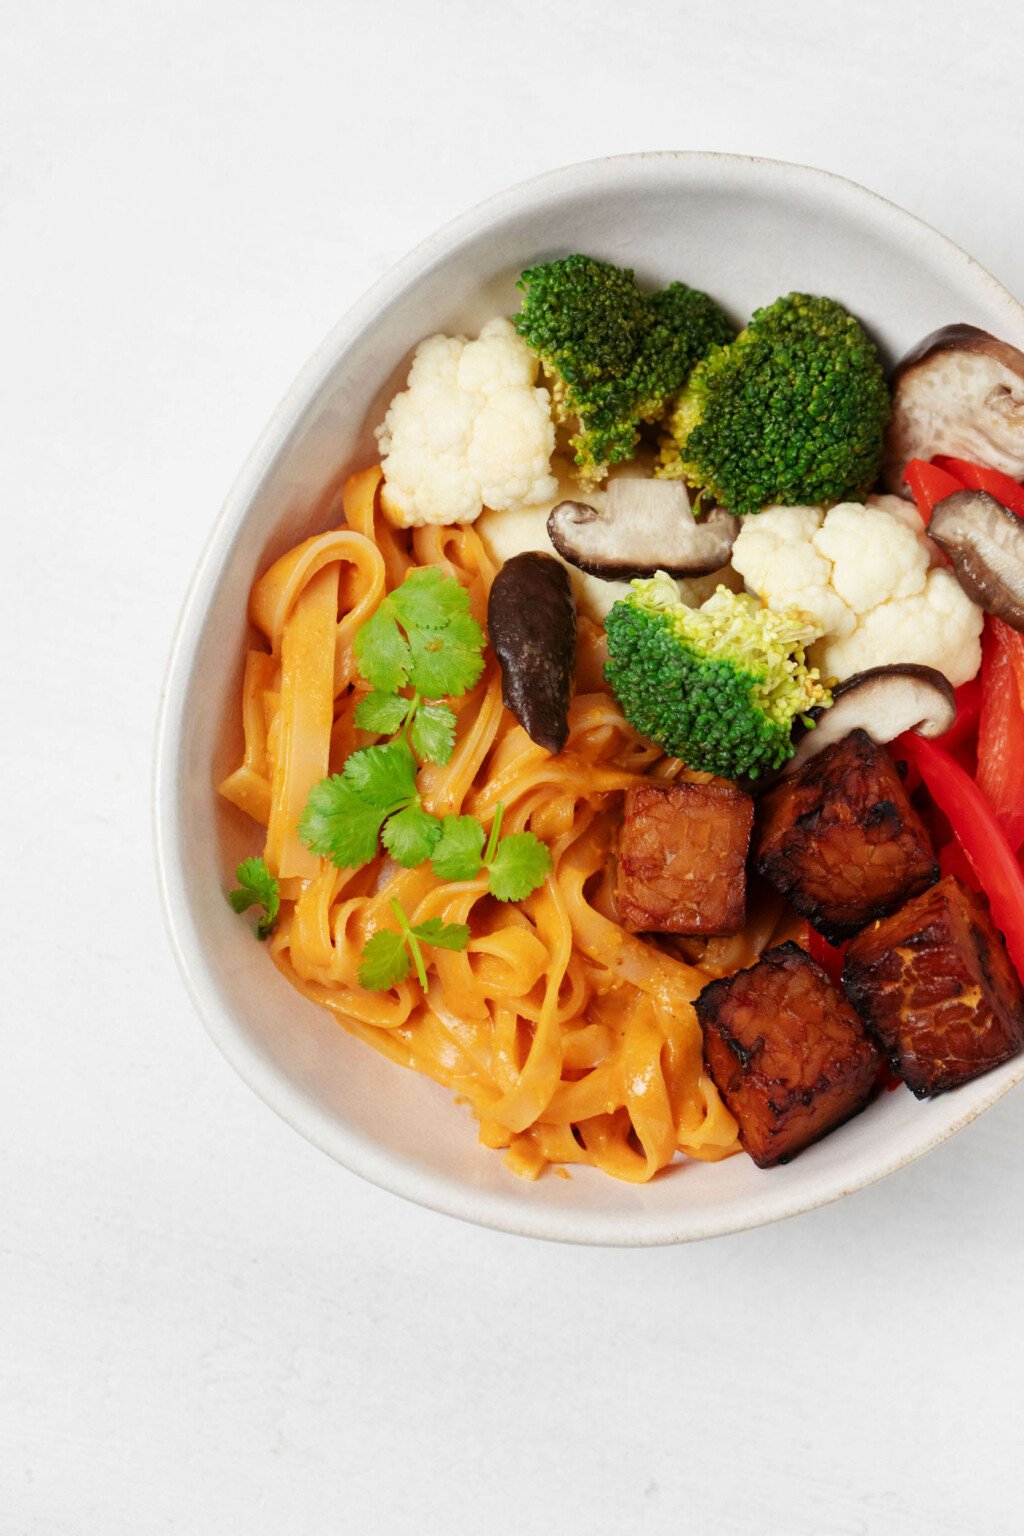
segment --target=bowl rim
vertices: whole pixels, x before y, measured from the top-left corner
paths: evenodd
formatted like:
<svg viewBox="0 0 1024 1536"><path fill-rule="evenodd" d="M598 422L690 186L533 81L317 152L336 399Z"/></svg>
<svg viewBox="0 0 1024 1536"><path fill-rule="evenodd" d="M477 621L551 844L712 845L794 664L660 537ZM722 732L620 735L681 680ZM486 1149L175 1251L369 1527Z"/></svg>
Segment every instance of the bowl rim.
<svg viewBox="0 0 1024 1536"><path fill-rule="evenodd" d="M555 1209L523 1200L514 1203L375 1149L341 1124L316 1110L302 1092L229 1025L206 949L187 919L189 904L182 861L177 779L182 718L195 670L197 644L222 571L245 524L248 508L273 465L287 450L311 402L344 352L374 323L380 310L487 225L527 204L535 209L569 194L595 189L632 170L640 180L675 164L695 170L757 168L778 182L816 184L826 197L917 233L939 262L989 289L988 299L1020 327L1024 322L1024 307L973 257L917 216L853 180L824 169L757 156L701 150L653 150L605 156L554 168L513 184L447 221L383 273L334 324L275 407L242 465L215 518L187 588L173 634L159 698L151 779L151 823L157 882L166 935L191 1002L216 1046L245 1083L293 1129L354 1174L411 1202L495 1230L547 1240L612 1247L654 1247L720 1236L776 1222L822 1206L873 1184L909 1165L963 1128L1024 1078L1024 1056L1018 1058L1015 1070L979 1091L958 1117L850 1178L835 1173L815 1192L787 1197L781 1184L765 1209L664 1210L627 1221L603 1211Z"/></svg>

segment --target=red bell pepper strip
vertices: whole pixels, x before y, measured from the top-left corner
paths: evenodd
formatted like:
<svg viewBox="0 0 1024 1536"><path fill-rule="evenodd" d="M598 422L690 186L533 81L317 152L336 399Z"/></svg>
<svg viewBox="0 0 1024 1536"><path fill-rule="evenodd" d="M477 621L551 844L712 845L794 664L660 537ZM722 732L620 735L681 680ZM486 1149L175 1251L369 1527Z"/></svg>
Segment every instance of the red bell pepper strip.
<svg viewBox="0 0 1024 1536"><path fill-rule="evenodd" d="M1003 473L962 459L945 456L934 456L932 466L958 480L963 487L986 492L1018 516L1024 518L1024 486Z"/></svg>
<svg viewBox="0 0 1024 1536"><path fill-rule="evenodd" d="M808 954L826 973L835 984L839 986L846 947L845 943L837 947L832 945L809 924L807 924L807 941L805 946Z"/></svg>
<svg viewBox="0 0 1024 1536"><path fill-rule="evenodd" d="M989 902L993 922L1002 931L1011 958L1019 974L1024 978L1024 873L988 801L970 775L941 746L910 731L897 739L894 751L916 764L929 794L947 818Z"/></svg>
<svg viewBox="0 0 1024 1536"><path fill-rule="evenodd" d="M978 740L977 782L995 813L1012 849L1019 849L1024 838L1024 637L996 618L988 616L983 641L982 698Z"/></svg>
<svg viewBox="0 0 1024 1536"><path fill-rule="evenodd" d="M924 523L928 523L935 505L944 498L964 488L964 482L960 481L943 467L917 458L908 462L904 471L904 478L912 493L915 503Z"/></svg>
<svg viewBox="0 0 1024 1536"><path fill-rule="evenodd" d="M950 729L938 738L944 748L951 751L973 742L978 730L982 698L981 676L977 676L955 690L956 708L956 717Z"/></svg>
<svg viewBox="0 0 1024 1536"><path fill-rule="evenodd" d="M954 839L941 848L938 855L942 877L952 875L959 879L977 894L981 888L977 877L965 854L961 844Z"/></svg>

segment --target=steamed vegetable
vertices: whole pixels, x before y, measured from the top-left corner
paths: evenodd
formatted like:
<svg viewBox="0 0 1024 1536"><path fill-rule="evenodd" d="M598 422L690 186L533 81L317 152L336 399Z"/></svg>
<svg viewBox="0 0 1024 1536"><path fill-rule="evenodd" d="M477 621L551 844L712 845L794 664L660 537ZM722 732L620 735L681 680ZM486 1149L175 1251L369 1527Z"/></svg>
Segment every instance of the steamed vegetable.
<svg viewBox="0 0 1024 1536"><path fill-rule="evenodd" d="M775 611L800 610L824 637L812 653L824 676L842 679L867 669L899 663L914 663L937 668L956 686L974 676L980 665L981 610L972 603L950 571L935 567L938 557L913 506L893 496L873 498L867 506L845 502L825 513L819 508L773 508L743 522L731 559L749 587Z"/></svg>
<svg viewBox="0 0 1024 1536"><path fill-rule="evenodd" d="M986 625L981 683L981 699L977 745L977 781L997 817L1011 847L1017 851L1024 840L1024 657L1024 637L996 619L990 619Z"/></svg>
<svg viewBox="0 0 1024 1536"><path fill-rule="evenodd" d="M1024 873L991 806L975 781L942 746L912 733L900 738L895 748L897 755L908 758L917 769L933 801L948 819L956 840L989 901L993 921L1001 931L1018 974L1024 976Z"/></svg>
<svg viewBox="0 0 1024 1536"><path fill-rule="evenodd" d="M785 771L797 770L803 763L856 729L864 730L876 743L886 743L911 729L929 738L944 736L956 721L956 702L953 688L942 674L927 666L897 664L873 669L853 675L834 688L831 708L813 711L814 727L799 739L796 752Z"/></svg>
<svg viewBox="0 0 1024 1536"><path fill-rule="evenodd" d="M1024 630L1024 521L986 492L962 489L945 498L934 507L929 529L931 536L950 559L961 587L979 606L1017 630Z"/></svg>
<svg viewBox="0 0 1024 1536"><path fill-rule="evenodd" d="M693 516L685 487L677 481L619 478L609 483L603 512L581 501L562 501L549 515L546 527L553 547L564 560L586 573L611 581L654 575L659 569L675 577L693 577L717 572L727 564L739 524L729 514L717 509L698 523Z"/></svg>
<svg viewBox="0 0 1024 1536"><path fill-rule="evenodd" d="M609 652L606 677L631 725L693 768L732 778L754 777L782 765L792 754L791 730L794 720L831 699L815 668L807 666L803 646L819 632L796 613L774 614L751 597L721 588L698 610L680 604L675 584L661 572L654 579L634 582L634 593L612 608L605 621Z"/></svg>
<svg viewBox="0 0 1024 1536"><path fill-rule="evenodd" d="M913 459L905 466L904 479L923 522L927 527L936 503L962 488L963 483L939 466L928 461Z"/></svg>
<svg viewBox="0 0 1024 1536"><path fill-rule="evenodd" d="M932 466L935 471L944 473L959 486L986 492L1019 517L1024 518L1024 487L1009 476L996 470L955 457L936 456Z"/></svg>
<svg viewBox="0 0 1024 1536"><path fill-rule="evenodd" d="M736 515L754 513L769 505L829 504L863 500L878 474L891 403L877 352L857 320L832 299L793 293L756 312L746 329L728 346L718 347L697 367L670 418L658 474L686 479Z"/></svg>
<svg viewBox="0 0 1024 1536"><path fill-rule="evenodd" d="M569 734L568 711L575 679L576 605L566 567L552 555L534 552L519 554L502 566L491 587L488 604L488 627L491 643L502 669L503 702L534 741L555 755L565 746Z"/></svg>
<svg viewBox="0 0 1024 1536"><path fill-rule="evenodd" d="M710 297L679 282L649 298L640 292L632 271L579 254L526 269L517 284L526 297L513 323L552 383L556 417L572 429L571 445L583 479L596 482L604 477L609 465L631 459L637 450L641 422L657 421L663 416L695 365L713 345L729 340L736 330Z"/></svg>
<svg viewBox="0 0 1024 1536"><path fill-rule="evenodd" d="M1024 353L975 326L957 323L931 333L899 362L893 377L893 415L885 442L884 479L889 490L901 491L908 461L945 454L980 462L1013 478L1024 477Z"/></svg>
<svg viewBox="0 0 1024 1536"><path fill-rule="evenodd" d="M476 340L438 335L427 339L417 348L405 390L394 398L377 433L384 475L381 506L391 521L400 526L444 525L475 520L485 505L498 510L515 509L551 500L558 486L549 466L555 440L547 390L536 387L537 362L505 318L489 321Z"/></svg>

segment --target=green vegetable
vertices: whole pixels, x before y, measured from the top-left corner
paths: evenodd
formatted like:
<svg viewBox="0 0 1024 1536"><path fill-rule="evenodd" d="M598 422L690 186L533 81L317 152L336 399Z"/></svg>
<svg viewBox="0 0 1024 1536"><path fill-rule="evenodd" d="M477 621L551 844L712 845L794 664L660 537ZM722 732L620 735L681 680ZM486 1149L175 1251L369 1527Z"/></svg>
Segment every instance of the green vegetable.
<svg viewBox="0 0 1024 1536"><path fill-rule="evenodd" d="M638 444L640 422L661 420L697 361L714 345L728 341L736 332L718 306L705 295L678 282L648 298L638 289L633 272L579 254L524 270L517 286L526 294L514 326L540 360L552 387L557 418L574 427L571 443L584 478L598 481L612 464L633 458Z"/></svg>
<svg viewBox="0 0 1024 1536"><path fill-rule="evenodd" d="M648 303L654 314L656 323L647 336L635 374L646 393L639 408L639 416L646 422L659 420L685 385L695 366L715 346L722 346L733 340L737 329L709 296L677 281L649 297Z"/></svg>
<svg viewBox="0 0 1024 1536"><path fill-rule="evenodd" d="M827 505L864 498L879 473L885 428L892 408L878 353L857 320L832 299L793 293L756 312L747 327L729 346L716 346L696 368L670 417L657 473L663 477L685 479L737 515L753 513L768 505Z"/></svg>
<svg viewBox="0 0 1024 1536"><path fill-rule="evenodd" d="M441 834L431 854L431 866L439 878L452 881L466 881L474 879L482 866L488 870L488 888L491 895L502 901L521 901L543 883L553 866L548 848L533 833L525 832L500 836L504 806L499 802L485 849L483 827L472 816L446 816L441 823Z"/></svg>
<svg viewBox="0 0 1024 1536"><path fill-rule="evenodd" d="M388 903L399 924L399 931L378 928L363 948L358 973L360 984L370 990L387 990L404 980L414 964L422 989L427 989L426 971L421 946L425 944L454 951L465 950L471 932L466 924L445 924L438 918L430 918L413 928L397 899Z"/></svg>
<svg viewBox="0 0 1024 1536"><path fill-rule="evenodd" d="M550 852L531 832L518 833L499 840L503 808L499 804L486 849L484 828L471 816L434 817L425 810L417 787L417 758L447 764L455 748L456 716L446 704L426 701L422 695L459 694L471 687L482 671L483 633L469 614L466 593L459 583L430 568L414 571L357 633L354 644L360 670L373 689L355 708L355 722L360 728L380 733L401 732L394 740L357 750L345 762L341 772L319 781L311 790L297 827L301 840L314 853L341 868L357 868L375 858L381 841L395 861L411 869L430 859L439 879L474 879L482 865L488 869L489 890L499 900L521 900L543 882L551 868ZM393 952L396 935L378 934L369 964L400 965ZM397 691L412 684L411 698Z"/></svg>
<svg viewBox="0 0 1024 1536"><path fill-rule="evenodd" d="M263 907L263 915L257 920L256 935L261 940L265 940L273 929L279 912L279 881L270 874L262 856L244 860L238 864L235 874L240 886L228 893L228 899L234 911L240 915L254 905Z"/></svg>
<svg viewBox="0 0 1024 1536"><path fill-rule="evenodd" d="M358 630L353 644L359 671L374 690L357 704L354 717L358 728L388 735L405 728L412 746L421 759L443 765L449 762L454 748L456 716L446 704L425 700L462 695L476 683L483 669L484 634L470 614L467 593L458 581L430 567L409 572L401 587L385 598L372 618ZM410 699L397 690L411 684L415 691Z"/></svg>
<svg viewBox="0 0 1024 1536"><path fill-rule="evenodd" d="M413 748L422 759L444 766L450 761L454 748L456 725L455 713L447 706L440 704L420 703L411 727L410 738Z"/></svg>
<svg viewBox="0 0 1024 1536"><path fill-rule="evenodd" d="M508 835L501 840L491 857L484 860L488 870L488 886L490 894L500 901L521 901L542 883L553 867L550 853L546 845L528 831Z"/></svg>
<svg viewBox="0 0 1024 1536"><path fill-rule="evenodd" d="M605 622L609 651L606 676L632 726L692 768L731 778L754 777L782 765L794 752L790 736L793 720L815 706L831 704L831 696L821 684L817 669L807 667L803 644L818 636L797 613L775 613L745 594L735 594L722 587L698 610L682 605L672 579L660 573L652 579L633 582L634 592L611 608Z"/></svg>
<svg viewBox="0 0 1024 1536"><path fill-rule="evenodd" d="M392 857L404 867L416 867L429 857L441 834L441 822L415 804L409 806L393 815L386 821L382 833L382 842Z"/></svg>
<svg viewBox="0 0 1024 1536"><path fill-rule="evenodd" d="M474 879L480 868L486 835L483 827L476 818L468 815L448 815L442 819L440 837L431 855L431 866L438 878L447 881L465 881Z"/></svg>
<svg viewBox="0 0 1024 1536"><path fill-rule="evenodd" d="M469 612L468 595L460 583L432 567L411 570L400 587L384 598L376 612L355 636L354 651L359 670L377 694L394 694L409 684L424 698L462 695L474 685L483 671L484 634Z"/></svg>
<svg viewBox="0 0 1024 1536"><path fill-rule="evenodd" d="M381 734L393 734L405 726L412 747L421 759L443 765L449 762L454 748L456 716L446 704L424 702L417 692L410 699L401 694L389 694L373 691L356 705L353 719L359 728Z"/></svg>
<svg viewBox="0 0 1024 1536"><path fill-rule="evenodd" d="M415 808L418 818L404 821L392 836L394 848L385 840L397 861L412 866L421 863L431 850L417 851L429 840L423 829L423 820L434 823L439 836L439 823L421 810L416 783L416 763L408 744L402 740L358 750L346 760L341 773L322 780L312 788L298 824L299 837L314 854L330 859L338 868L356 868L375 858L382 829L389 817L398 820L398 814Z"/></svg>
<svg viewBox="0 0 1024 1536"><path fill-rule="evenodd" d="M404 724L409 714L413 701L400 694L374 691L369 694L356 705L354 719L356 726L364 730L384 735L394 735Z"/></svg>

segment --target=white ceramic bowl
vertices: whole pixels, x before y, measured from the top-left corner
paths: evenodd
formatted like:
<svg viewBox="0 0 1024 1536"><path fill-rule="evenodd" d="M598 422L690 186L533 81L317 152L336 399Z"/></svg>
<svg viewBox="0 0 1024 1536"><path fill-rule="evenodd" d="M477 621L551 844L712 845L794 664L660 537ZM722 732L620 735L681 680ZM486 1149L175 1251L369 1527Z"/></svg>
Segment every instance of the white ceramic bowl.
<svg viewBox="0 0 1024 1536"><path fill-rule="evenodd" d="M450 224L398 264L341 321L291 388L249 458L213 529L189 592L173 648L159 725L155 782L155 831L160 882L172 943L194 1001L216 1043L252 1088L298 1131L354 1172L413 1201L486 1225L545 1238L603 1244L644 1245L696 1239L780 1219L854 1191L898 1169L954 1133L1024 1077L1023 1058L945 1097L919 1104L906 1090L881 1095L863 1114L785 1167L761 1172L743 1155L718 1165L680 1164L645 1188L620 1183L587 1169L526 1184L504 1170L500 1155L479 1147L471 1115L438 1086L395 1067L345 1033L286 983L223 898L235 861L256 846L252 827L216 795L213 785L238 758L240 685L247 594L254 577L295 541L330 525L342 476L374 458L373 432L418 340L436 331L473 331L491 315L515 309L514 278L530 263L578 250L634 267L644 284L681 278L708 290L738 317L792 289L826 293L841 299L867 324L891 359L939 324L968 320L1024 347L1024 310L964 252L902 210L847 181L816 170L742 157L697 153L652 153L605 159L557 170L501 194Z"/></svg>

